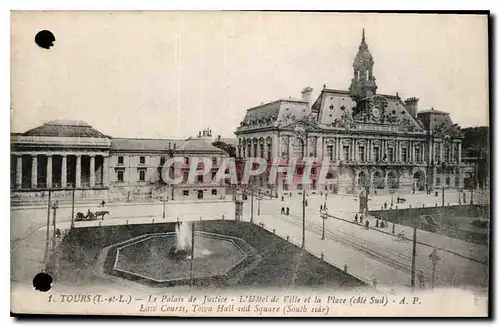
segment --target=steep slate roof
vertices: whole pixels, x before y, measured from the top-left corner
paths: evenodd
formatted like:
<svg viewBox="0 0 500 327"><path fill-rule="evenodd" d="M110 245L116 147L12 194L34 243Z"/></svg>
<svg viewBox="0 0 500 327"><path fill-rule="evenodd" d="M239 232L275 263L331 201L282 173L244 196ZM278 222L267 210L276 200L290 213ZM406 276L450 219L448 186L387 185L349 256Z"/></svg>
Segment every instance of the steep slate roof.
<svg viewBox="0 0 500 327"><path fill-rule="evenodd" d="M113 138L111 141L111 151L165 151L169 150L169 146L173 150L175 143L175 147L178 148L183 144L184 144L185 140L173 139L152 139L130 138Z"/></svg>
<svg viewBox="0 0 500 327"><path fill-rule="evenodd" d="M449 135L455 137L461 137L463 136L459 126L453 123L449 114L445 112L437 110L432 109L428 110L422 111L417 114L419 118L422 122L425 128L428 129L432 127L433 133L438 136Z"/></svg>
<svg viewBox="0 0 500 327"><path fill-rule="evenodd" d="M312 112L318 114L318 123L326 125L333 123L335 119L341 117L344 112L351 116L352 112L352 108L356 106L356 103L350 98L349 91L332 89L328 89L324 88L320 95L313 105L312 108Z"/></svg>
<svg viewBox="0 0 500 327"><path fill-rule="evenodd" d="M193 152L221 154L227 153L221 149L216 147L212 145L212 141L207 139L199 138L193 138L185 140L182 145L177 148L177 152Z"/></svg>
<svg viewBox="0 0 500 327"><path fill-rule="evenodd" d="M84 137L105 138L109 138L109 137L98 131L88 124L82 121L62 120L54 120L32 129L31 129L21 135L28 136L41 136L64 137Z"/></svg>
<svg viewBox="0 0 500 327"><path fill-rule="evenodd" d="M296 99L291 98L287 99L282 99L248 109L245 116L238 129L238 131L248 130L256 128L275 126L282 126L290 124L291 121L300 119L309 113L308 102Z"/></svg>

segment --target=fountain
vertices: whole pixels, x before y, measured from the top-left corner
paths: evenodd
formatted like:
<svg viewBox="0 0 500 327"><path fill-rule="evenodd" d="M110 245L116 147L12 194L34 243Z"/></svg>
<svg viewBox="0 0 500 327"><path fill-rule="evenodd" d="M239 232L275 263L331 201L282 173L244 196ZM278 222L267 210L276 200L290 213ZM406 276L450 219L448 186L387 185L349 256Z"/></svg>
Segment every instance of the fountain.
<svg viewBox="0 0 500 327"><path fill-rule="evenodd" d="M173 261L178 261L186 259L190 259L191 256L192 246L191 242L192 230L190 226L186 223L178 222L175 227L176 239L176 244L169 251L169 256Z"/></svg>

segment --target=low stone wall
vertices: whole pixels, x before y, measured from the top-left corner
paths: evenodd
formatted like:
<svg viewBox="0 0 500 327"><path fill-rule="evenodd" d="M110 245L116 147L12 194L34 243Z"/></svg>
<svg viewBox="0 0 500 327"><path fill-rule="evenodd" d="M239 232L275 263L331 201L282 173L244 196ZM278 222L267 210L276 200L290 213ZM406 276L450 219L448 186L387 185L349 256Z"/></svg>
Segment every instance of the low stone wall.
<svg viewBox="0 0 500 327"><path fill-rule="evenodd" d="M436 207L418 207L414 208L379 210L369 211L369 214L380 219L392 222L410 220L414 218L418 218L423 215L444 215L450 217L463 217L461 216L489 218L489 207L482 205L452 205L454 206Z"/></svg>
<svg viewBox="0 0 500 327"><path fill-rule="evenodd" d="M469 223L475 219L489 219L490 215L488 206L482 205L453 205L455 206L435 207L423 207L415 208L369 211L369 215L387 221L403 225L417 228L474 243L485 244L489 242L489 228L477 228Z"/></svg>

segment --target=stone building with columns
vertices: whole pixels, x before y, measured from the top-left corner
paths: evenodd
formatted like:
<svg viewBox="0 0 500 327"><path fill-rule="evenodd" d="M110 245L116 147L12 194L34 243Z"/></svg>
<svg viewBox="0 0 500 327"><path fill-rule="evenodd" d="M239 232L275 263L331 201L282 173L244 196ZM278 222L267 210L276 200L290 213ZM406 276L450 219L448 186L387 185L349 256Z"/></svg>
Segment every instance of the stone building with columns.
<svg viewBox="0 0 500 327"><path fill-rule="evenodd" d="M353 76L348 90L329 89L325 85L317 99L311 103L312 88L308 87L303 90L301 99L282 99L248 109L235 133L238 137L237 154L240 158L261 157L268 161L268 166L279 165L286 168L293 159L297 160L294 172L290 171L279 173L276 184L268 185L269 170L261 177L257 177L251 182L271 193L305 188L317 191L328 189L332 193L357 194L363 189L383 191L429 191L436 188L463 188L463 167L461 149L462 135L458 126L453 123L448 113L432 109L418 111L418 98L401 99L398 95L378 94L374 70L374 61L367 44L363 30L362 39L353 63ZM297 183L304 172L304 157L314 157L310 186ZM327 186L319 183L320 164L326 159L332 167L326 177L335 181ZM295 176L290 184L286 177L291 173Z"/></svg>
<svg viewBox="0 0 500 327"><path fill-rule="evenodd" d="M76 199L115 201L129 201L140 198L145 199L187 200L220 199L225 197L225 186L211 184L212 176L227 155L224 151L211 145L211 131L207 130L199 133L198 137L183 139L157 139L113 138L100 132L84 122L78 121L56 120L22 133L11 134L11 200L14 204L46 199L50 190L52 199L71 200L74 191ZM186 175L189 171L191 157L212 157L212 172L198 179L193 183L184 182L175 186L165 184L161 176L164 162L172 156L180 156L185 159L184 163L176 163L168 172L178 177Z"/></svg>

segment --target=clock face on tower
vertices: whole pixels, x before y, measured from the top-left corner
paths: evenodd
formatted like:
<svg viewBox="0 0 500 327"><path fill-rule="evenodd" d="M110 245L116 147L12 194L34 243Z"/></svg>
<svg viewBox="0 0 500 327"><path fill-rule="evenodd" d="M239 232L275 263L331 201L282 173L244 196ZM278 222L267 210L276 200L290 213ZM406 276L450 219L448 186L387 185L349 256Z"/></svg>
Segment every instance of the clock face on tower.
<svg viewBox="0 0 500 327"><path fill-rule="evenodd" d="M372 110L372 114L373 118L378 120L379 119L381 114L381 110L377 107L373 107Z"/></svg>

